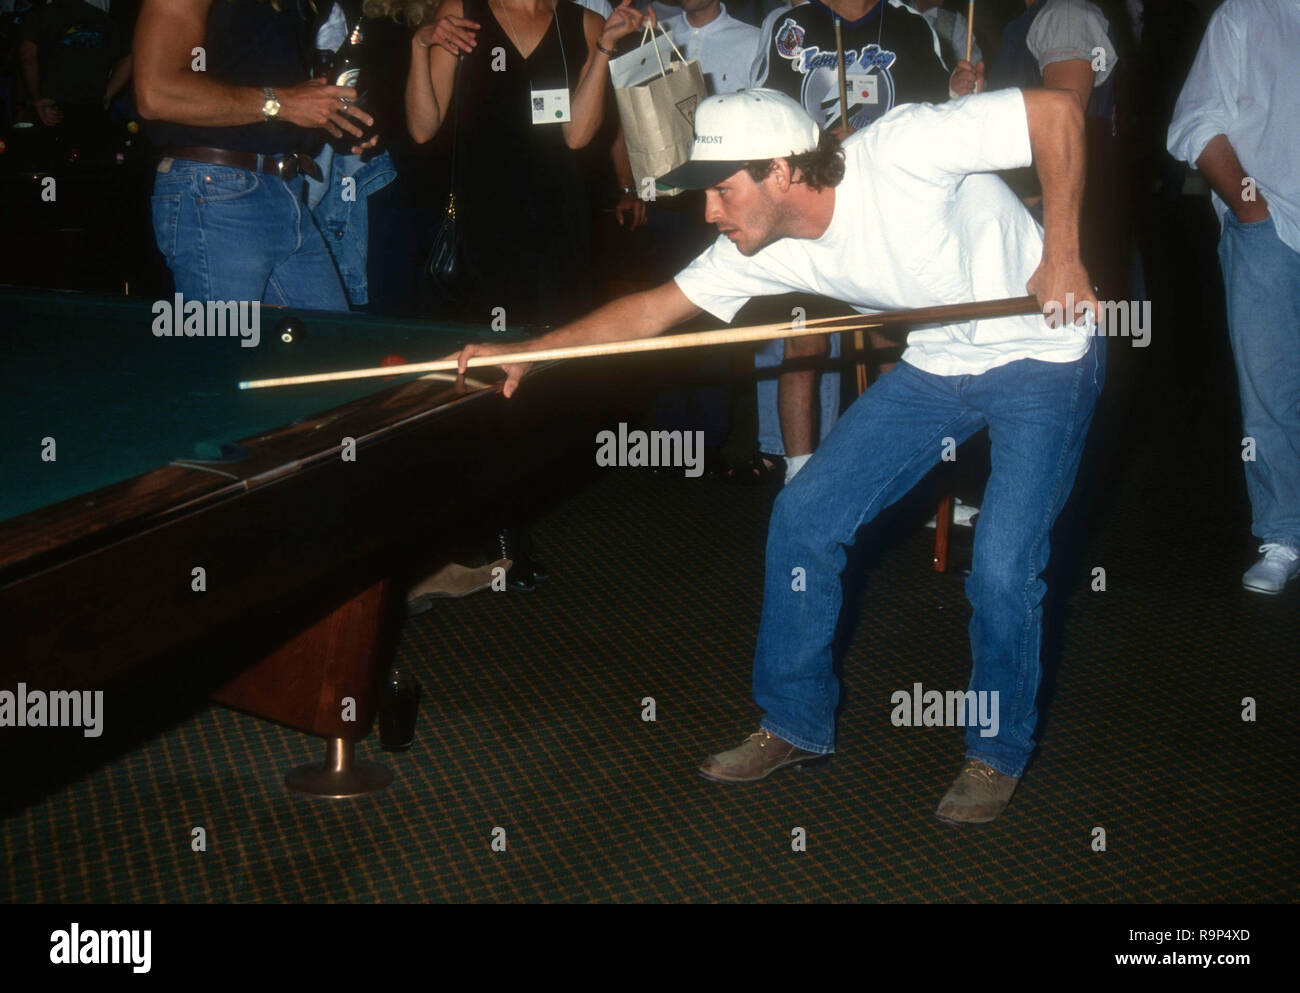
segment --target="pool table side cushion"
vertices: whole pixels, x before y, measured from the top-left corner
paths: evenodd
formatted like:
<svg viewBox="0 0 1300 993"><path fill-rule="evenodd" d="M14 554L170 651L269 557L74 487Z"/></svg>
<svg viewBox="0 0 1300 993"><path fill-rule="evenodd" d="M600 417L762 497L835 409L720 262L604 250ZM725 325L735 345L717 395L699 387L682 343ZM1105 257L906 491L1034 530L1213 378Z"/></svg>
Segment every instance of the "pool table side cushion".
<svg viewBox="0 0 1300 993"><path fill-rule="evenodd" d="M314 462L339 458L344 438L353 438L360 449L388 433L415 424L476 397L498 392L499 381L475 388L437 380L412 381L239 443L248 455L235 463L179 460L136 477L0 523L0 588L34 569L43 568L69 554L79 554L165 521L170 516L190 512L209 502L235 498L288 473L297 471Z"/></svg>

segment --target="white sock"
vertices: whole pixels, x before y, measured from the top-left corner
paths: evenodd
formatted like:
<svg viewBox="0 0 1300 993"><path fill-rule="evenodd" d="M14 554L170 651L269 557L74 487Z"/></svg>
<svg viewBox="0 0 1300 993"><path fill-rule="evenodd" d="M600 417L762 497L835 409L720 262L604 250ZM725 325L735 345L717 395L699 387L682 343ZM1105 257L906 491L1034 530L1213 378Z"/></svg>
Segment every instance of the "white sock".
<svg viewBox="0 0 1300 993"><path fill-rule="evenodd" d="M784 483L788 484L808 461L811 457L811 453L798 456L787 457Z"/></svg>

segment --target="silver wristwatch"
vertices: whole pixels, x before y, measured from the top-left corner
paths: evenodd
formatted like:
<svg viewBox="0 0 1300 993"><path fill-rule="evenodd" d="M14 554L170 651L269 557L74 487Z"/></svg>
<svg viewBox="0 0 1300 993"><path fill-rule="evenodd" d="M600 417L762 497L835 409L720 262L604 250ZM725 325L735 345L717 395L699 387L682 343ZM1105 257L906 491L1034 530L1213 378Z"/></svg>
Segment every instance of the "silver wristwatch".
<svg viewBox="0 0 1300 993"><path fill-rule="evenodd" d="M264 115L264 119L269 122L278 116L281 106L275 95L273 88L268 86L264 88L265 101L262 106L262 111Z"/></svg>

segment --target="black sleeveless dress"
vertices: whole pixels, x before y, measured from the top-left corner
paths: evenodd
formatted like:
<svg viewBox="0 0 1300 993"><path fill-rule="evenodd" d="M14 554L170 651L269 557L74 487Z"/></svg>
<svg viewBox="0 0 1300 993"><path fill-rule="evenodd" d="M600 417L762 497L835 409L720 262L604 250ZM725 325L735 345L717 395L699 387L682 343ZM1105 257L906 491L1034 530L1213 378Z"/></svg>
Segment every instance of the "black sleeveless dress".
<svg viewBox="0 0 1300 993"><path fill-rule="evenodd" d="M532 125L530 89L558 89L567 85L572 99L588 52L583 27L584 8L564 0L557 0L556 19L530 56L524 60L508 30L499 23L486 0L464 0L465 17L481 24L476 46L459 68L457 144L453 179L467 271L465 291L457 313L474 321L488 321L493 307L505 307L509 325L560 323L589 311L592 294L589 212L577 155L566 146L560 124ZM493 71L494 60L499 67L504 56L504 71Z"/></svg>

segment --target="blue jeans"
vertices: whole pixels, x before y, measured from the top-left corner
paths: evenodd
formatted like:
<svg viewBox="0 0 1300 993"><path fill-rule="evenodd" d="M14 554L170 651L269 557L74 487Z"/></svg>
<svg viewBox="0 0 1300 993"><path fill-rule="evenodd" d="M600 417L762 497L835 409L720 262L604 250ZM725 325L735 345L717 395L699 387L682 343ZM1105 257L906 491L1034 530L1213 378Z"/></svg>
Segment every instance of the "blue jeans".
<svg viewBox="0 0 1300 993"><path fill-rule="evenodd" d="M985 426L989 428L992 467L975 535L974 566L965 588L974 610L970 628L973 667L969 690L1000 693L998 734L983 738L978 727L967 728L967 754L1010 776L1020 776L1034 746L1044 583L1040 576L1049 561L1049 533L1072 488L1095 405L1104 381L1105 338L1097 337L1084 357L1072 364L1019 360L977 376L935 376L902 362L872 385L849 409L801 473L779 494L769 528L764 602L753 676L754 698L765 714L761 727L807 751L823 754L834 750L834 719L840 691L832 666L832 645L842 604L841 576L858 529L908 492L940 460L947 438L958 444ZM798 590L795 569L802 569L806 589Z"/></svg>
<svg viewBox="0 0 1300 993"><path fill-rule="evenodd" d="M288 180L248 170L180 159L164 160L156 174L151 206L156 241L174 277L175 289L188 299L260 301L267 304L316 310L347 311L348 306L340 278L322 236L303 201L303 176Z"/></svg>
<svg viewBox="0 0 1300 993"><path fill-rule="evenodd" d="M1247 488L1252 508L1252 533L1262 540L1300 547L1300 255L1279 239L1273 219L1243 225L1230 211L1225 214L1219 252L1224 275L1230 340L1238 378L1245 436L1255 440L1255 460L1244 462Z"/></svg>
<svg viewBox="0 0 1300 993"><path fill-rule="evenodd" d="M778 380L775 375L759 377L756 382L759 452L786 456L779 415ZM838 370L828 370L819 374L820 426L817 437L823 441L830 433L839 417L840 397L840 374ZM760 370L775 368L785 362L785 339L776 339L755 352L755 367ZM841 356L841 334L831 334L830 339L829 357L836 360Z"/></svg>

